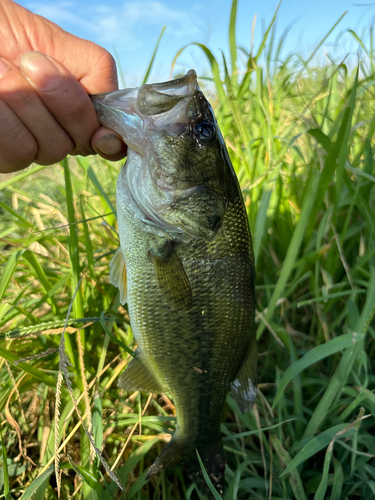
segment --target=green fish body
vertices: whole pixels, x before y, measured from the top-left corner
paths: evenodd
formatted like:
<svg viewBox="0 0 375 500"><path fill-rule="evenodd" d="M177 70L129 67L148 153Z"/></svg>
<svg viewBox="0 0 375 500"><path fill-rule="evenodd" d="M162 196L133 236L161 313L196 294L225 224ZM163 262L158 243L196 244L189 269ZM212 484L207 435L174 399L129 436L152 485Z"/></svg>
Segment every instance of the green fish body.
<svg viewBox="0 0 375 500"><path fill-rule="evenodd" d="M138 346L134 357L121 377L119 384L123 389L170 394L176 407L178 421L176 432L149 470L149 476L177 465L184 465L192 475L200 473L196 455L197 450L213 482L220 492L223 487L224 462L220 437L220 424L224 403L229 389L243 411L250 410L256 396L256 374L257 356L254 323L255 299L254 283L255 277L251 239L247 216L238 182L212 109L198 86L195 72L191 70L183 78L159 84L154 84L92 97L100 122L120 134L128 146L128 157L117 182L117 206L120 246L111 263L110 281L120 289L122 303L127 302L131 324Z"/></svg>

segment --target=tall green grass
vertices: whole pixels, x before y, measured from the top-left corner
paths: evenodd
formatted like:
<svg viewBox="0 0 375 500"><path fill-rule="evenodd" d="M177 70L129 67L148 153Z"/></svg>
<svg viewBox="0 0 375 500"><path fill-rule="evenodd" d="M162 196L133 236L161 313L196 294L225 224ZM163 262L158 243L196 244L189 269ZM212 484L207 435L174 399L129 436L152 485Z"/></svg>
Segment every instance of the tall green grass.
<svg viewBox="0 0 375 500"><path fill-rule="evenodd" d="M230 58L216 59L209 47L195 44L212 69L201 86L216 90L212 103L243 191L253 238L257 271L257 334L259 341L259 395L253 411L243 415L229 395L221 426L227 459L225 499L370 499L375 497L375 405L374 346L375 278L374 51L372 34L348 32L360 49L357 64L330 61L318 64L321 47L305 58L295 53L282 60L283 37L276 39L274 18L266 29L260 46L251 50L236 45L236 0L233 1L228 34ZM117 388L117 378L128 362L133 338L126 311L120 307L116 289L108 284L108 263L118 245L115 211L115 184L121 165L94 158L71 158L49 169L37 167L1 183L0 270L0 387L1 441L0 498L55 499L61 481L61 498L84 499L162 499L203 498L180 470L164 473L146 483L146 470L174 430L176 419L173 404L165 395L125 394ZM111 478L109 468L117 475Z"/></svg>

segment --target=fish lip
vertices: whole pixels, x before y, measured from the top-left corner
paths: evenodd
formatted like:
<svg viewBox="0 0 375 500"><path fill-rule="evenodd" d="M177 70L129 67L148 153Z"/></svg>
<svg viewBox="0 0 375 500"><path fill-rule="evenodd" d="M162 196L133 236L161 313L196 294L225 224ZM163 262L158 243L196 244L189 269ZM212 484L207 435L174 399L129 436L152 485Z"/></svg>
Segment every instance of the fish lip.
<svg viewBox="0 0 375 500"><path fill-rule="evenodd" d="M189 122L188 110L191 102L199 90L196 72L190 69L187 74L179 78L166 82L147 84L138 87L101 94L90 95L90 97L99 119L99 121L119 134L127 145L142 155L145 153L145 146L151 140L146 136L154 131L164 131L169 134L178 136L184 133ZM139 130L139 135L135 133L135 129Z"/></svg>
<svg viewBox="0 0 375 500"><path fill-rule="evenodd" d="M194 69L190 69L184 76L165 82L146 84L144 84L139 87L133 87L126 89L118 90L107 93L89 94L89 97L96 108L99 102L100 103L104 104L111 108L122 109L120 106L115 106L114 103L118 96L123 98L136 99L140 89L155 90L161 93L169 95L180 95L184 97L191 97L194 95L195 91L199 89L197 81L197 75ZM186 93L181 91L186 87Z"/></svg>
<svg viewBox="0 0 375 500"><path fill-rule="evenodd" d="M148 89L157 90L158 92L165 93L171 95L177 95L192 96L199 87L197 81L197 75L194 69L190 69L184 76L165 82L155 83L149 84L145 84L141 87ZM183 89L186 85L187 91L180 94L179 91ZM167 92L169 89L172 93Z"/></svg>

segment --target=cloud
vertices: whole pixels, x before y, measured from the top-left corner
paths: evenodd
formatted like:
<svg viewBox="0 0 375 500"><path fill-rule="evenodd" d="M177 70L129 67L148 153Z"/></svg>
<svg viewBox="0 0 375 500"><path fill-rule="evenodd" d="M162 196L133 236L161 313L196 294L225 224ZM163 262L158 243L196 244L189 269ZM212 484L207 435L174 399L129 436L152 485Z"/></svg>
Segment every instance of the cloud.
<svg viewBox="0 0 375 500"><path fill-rule="evenodd" d="M76 3L70 1L66 1L51 3L47 4L39 1L40 2L27 2L25 5L29 10L46 18L60 25L63 23L69 23L83 28L92 29L92 24L86 21L82 16L77 13Z"/></svg>
<svg viewBox="0 0 375 500"><path fill-rule="evenodd" d="M91 40L113 53L114 49L119 63L119 72L124 76L125 84L121 78L121 86L137 86L142 82L157 40L164 26L168 26L158 51L158 56L153 67L150 81L158 81L167 80L170 75L170 65L178 49L192 41L202 41L208 30L208 26L215 22L214 17L221 10L211 6L220 0L211 0L210 7L199 0L173 3L173 0L20 0L26 8L53 21L69 32L79 37ZM178 66L194 67L199 68L202 60L201 55L196 53L198 60L190 61L189 53L184 53L184 59L179 59Z"/></svg>
<svg viewBox="0 0 375 500"><path fill-rule="evenodd" d="M51 1L47 4L43 1L26 2L27 8L69 29L69 24L94 35L99 43L120 44L126 49L126 45L131 46L131 51L147 43L151 32L147 30L154 29L158 33L165 24L168 28L168 32L177 37L184 37L198 32L199 30L193 21L194 13L183 9L170 7L161 1L154 0L132 1L126 1L121 4L99 4L74 1Z"/></svg>
<svg viewBox="0 0 375 500"><path fill-rule="evenodd" d="M146 0L137 2L133 1L124 2L121 7L116 7L116 14L110 9L101 5L94 8L94 13L99 14L96 20L97 26L96 31L98 38L105 42L124 42L124 39L132 42L132 49L134 49L134 45L148 43L149 28L155 28L158 32L165 24L168 28L168 32L176 36L184 36L198 32L197 28L190 19L188 11L169 7L158 1Z"/></svg>
<svg viewBox="0 0 375 500"><path fill-rule="evenodd" d="M150 25L160 24L167 25L171 29L179 33L184 32L195 32L196 28L190 20L188 10L173 9L158 1L147 0L145 1L133 1L125 2L123 15L125 19L133 25L141 20L143 24Z"/></svg>

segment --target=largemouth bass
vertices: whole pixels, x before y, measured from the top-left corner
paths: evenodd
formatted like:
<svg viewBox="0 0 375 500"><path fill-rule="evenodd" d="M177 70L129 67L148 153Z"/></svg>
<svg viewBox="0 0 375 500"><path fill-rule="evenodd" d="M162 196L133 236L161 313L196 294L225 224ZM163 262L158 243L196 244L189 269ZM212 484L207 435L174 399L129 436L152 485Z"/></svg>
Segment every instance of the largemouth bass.
<svg viewBox="0 0 375 500"><path fill-rule="evenodd" d="M220 435L220 421L227 392L231 390L241 409L248 412L256 398L256 377L257 355L254 322L255 301L253 252L247 216L238 182L212 109L198 86L195 72L191 70L184 77L167 82L92 96L93 102L100 122L120 134L128 146L128 157L117 181L117 209L120 246L111 263L110 281L119 288L121 304L127 302L131 324L138 347L133 358L120 378L119 384L123 389L157 393L165 392L171 395L177 411L177 428L172 438L149 470L148 476L181 464L196 478L200 470L196 454L197 449L209 475L219 491L223 490L224 474L224 461Z"/></svg>

